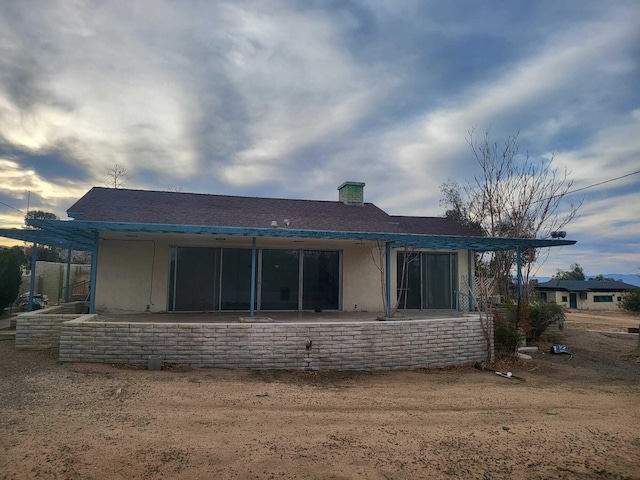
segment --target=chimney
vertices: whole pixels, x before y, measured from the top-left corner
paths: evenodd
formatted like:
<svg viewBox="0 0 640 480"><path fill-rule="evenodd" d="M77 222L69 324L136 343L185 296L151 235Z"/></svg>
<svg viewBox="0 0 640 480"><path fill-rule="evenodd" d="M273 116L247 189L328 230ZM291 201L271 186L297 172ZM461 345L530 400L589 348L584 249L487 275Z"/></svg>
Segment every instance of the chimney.
<svg viewBox="0 0 640 480"><path fill-rule="evenodd" d="M364 189L365 183L359 182L347 181L338 187L339 195L339 201L349 205L357 205L362 206L364 203Z"/></svg>

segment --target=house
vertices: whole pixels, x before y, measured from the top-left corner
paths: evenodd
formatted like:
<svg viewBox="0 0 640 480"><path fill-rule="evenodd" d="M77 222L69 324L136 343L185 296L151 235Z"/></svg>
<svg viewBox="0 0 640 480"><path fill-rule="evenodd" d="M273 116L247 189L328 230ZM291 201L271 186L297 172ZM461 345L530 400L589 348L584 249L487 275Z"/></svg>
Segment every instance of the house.
<svg viewBox="0 0 640 480"><path fill-rule="evenodd" d="M446 218L390 215L364 199L364 182L346 182L339 186L336 201L297 200L121 189L93 188L67 210L71 221L28 220L33 229L0 229L0 235L31 242L92 252L90 314L72 319L65 315L24 315L18 322L16 344L26 348L41 346L47 330L46 344L59 347L60 361L143 363L157 355L169 362L227 368L367 369L416 368L465 364L485 359L491 350L492 338L468 295L473 279L473 252L504 250L514 251L520 273L521 250L575 244L573 240L478 237L474 232ZM398 296L401 307L412 314L392 322L374 322L378 315L389 317ZM304 321L274 321L269 316L283 318L282 312L308 312ZM192 312L217 312L203 319ZM371 312L364 321L361 313L349 316L350 312ZM447 311L439 316L424 314ZM469 315L455 315L464 309Z"/></svg>
<svg viewBox="0 0 640 480"><path fill-rule="evenodd" d="M626 292L637 287L620 281L572 280L551 280L551 281L540 283L536 287L542 299L546 301L554 301L559 304L572 309L587 310L609 310L616 309L622 298Z"/></svg>
<svg viewBox="0 0 640 480"><path fill-rule="evenodd" d="M406 268L401 303L408 309L455 309L458 292L465 291L472 274L472 251L500 250L574 244L570 240L504 239L478 237L469 229L447 218L392 216L364 199L364 182L346 182L338 187L338 199L334 201L299 200L105 188L94 187L67 210L73 221L29 220L38 230L0 231L1 235L57 246L69 242L75 249L93 250L91 312L139 312L248 311L253 315L255 311L384 311L383 288L388 306L396 302L398 282L407 249L412 252Z"/></svg>

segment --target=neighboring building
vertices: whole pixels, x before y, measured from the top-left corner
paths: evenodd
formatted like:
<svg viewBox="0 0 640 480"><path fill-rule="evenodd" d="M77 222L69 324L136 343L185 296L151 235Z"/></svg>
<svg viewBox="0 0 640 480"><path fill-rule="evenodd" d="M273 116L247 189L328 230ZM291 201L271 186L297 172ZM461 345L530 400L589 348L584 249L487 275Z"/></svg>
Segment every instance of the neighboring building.
<svg viewBox="0 0 640 480"><path fill-rule="evenodd" d="M611 310L616 309L622 298L628 291L637 287L620 281L572 280L551 280L551 281L540 283L536 287L539 292L542 299L548 301L553 301L568 308L583 310Z"/></svg>
<svg viewBox="0 0 640 480"><path fill-rule="evenodd" d="M403 290L402 306L408 309L455 309L458 292L465 293L472 271L472 252L570 245L576 241L477 237L473 231L447 218L391 216L373 204L364 202L364 182L346 182L339 187L338 201L296 200L104 188L94 187L67 210L72 221L28 220L35 230L2 230L0 235L46 244L96 252L92 279L91 312L128 312L251 311L323 310L379 312L383 310L382 290L384 285L390 305L395 303L405 249L411 252L405 271L408 281Z"/></svg>

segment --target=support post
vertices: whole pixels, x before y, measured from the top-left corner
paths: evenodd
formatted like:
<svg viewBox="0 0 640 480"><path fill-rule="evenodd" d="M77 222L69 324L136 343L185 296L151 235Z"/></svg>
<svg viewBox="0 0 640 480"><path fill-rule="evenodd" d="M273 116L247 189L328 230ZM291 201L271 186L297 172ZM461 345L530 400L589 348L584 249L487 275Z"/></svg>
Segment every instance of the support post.
<svg viewBox="0 0 640 480"><path fill-rule="evenodd" d="M250 306L250 317L254 317L255 313L256 279L257 252L256 247L256 239L254 236L252 239L252 249L251 272L251 283Z"/></svg>
<svg viewBox="0 0 640 480"><path fill-rule="evenodd" d="M520 246L517 246L516 249L517 271L518 293L520 299L521 299L523 286L522 285L522 268L521 251Z"/></svg>
<svg viewBox="0 0 640 480"><path fill-rule="evenodd" d="M72 251L71 247L68 247L67 254L66 278L65 293L64 298L64 302L67 303L69 302L70 295L69 291L70 287L70 275L71 257Z"/></svg>
<svg viewBox="0 0 640 480"><path fill-rule="evenodd" d="M472 274L473 276L472 263L473 253L471 250L467 250L467 260L468 268L467 275L468 279L469 295L468 297L469 301L469 312L474 312L473 296L472 291L473 293L473 281Z"/></svg>
<svg viewBox="0 0 640 480"><path fill-rule="evenodd" d="M391 246L390 242L386 242L386 263L385 267L386 303L386 311L385 313L387 317L391 317L392 313L391 308Z"/></svg>
<svg viewBox="0 0 640 480"><path fill-rule="evenodd" d="M94 244L92 252L91 268L90 285L90 300L89 313L95 313L95 300L96 292L97 270L98 260L99 238L99 233L95 231L94 238Z"/></svg>
<svg viewBox="0 0 640 480"><path fill-rule="evenodd" d="M30 313L33 309L33 306L35 290L35 286L37 254L38 249L37 245L34 241L32 249L31 269L30 276L30 293L28 306L28 310Z"/></svg>

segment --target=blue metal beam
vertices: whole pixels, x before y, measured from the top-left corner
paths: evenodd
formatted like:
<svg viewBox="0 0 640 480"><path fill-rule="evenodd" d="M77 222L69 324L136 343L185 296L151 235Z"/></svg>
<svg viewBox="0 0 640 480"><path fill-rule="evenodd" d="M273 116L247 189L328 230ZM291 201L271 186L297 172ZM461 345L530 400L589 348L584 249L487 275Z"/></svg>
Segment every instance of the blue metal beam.
<svg viewBox="0 0 640 480"><path fill-rule="evenodd" d="M251 283L250 306L250 317L254 317L255 306L256 286L256 276L257 258L256 239L254 236L252 239L252 250L251 273Z"/></svg>
<svg viewBox="0 0 640 480"><path fill-rule="evenodd" d="M33 306L35 289L35 278L37 258L37 244L33 242L32 253L31 265L30 280L30 294L28 308L29 313L33 310Z"/></svg>
<svg viewBox="0 0 640 480"><path fill-rule="evenodd" d="M95 313L95 303L96 289L97 273L98 255L99 239L97 231L95 237L94 247L92 253L91 265L90 280L90 302L89 313Z"/></svg>
<svg viewBox="0 0 640 480"><path fill-rule="evenodd" d="M467 273L468 277L469 297L469 311L472 312L474 311L474 306L473 302L474 302L473 296L471 292L473 292L473 276L472 278L473 273L472 266L473 254L472 250L467 250L467 258L468 268Z"/></svg>
<svg viewBox="0 0 640 480"><path fill-rule="evenodd" d="M517 272L518 294L520 298L522 295L522 268L521 251L520 246L516 247L516 254Z"/></svg>
<svg viewBox="0 0 640 480"><path fill-rule="evenodd" d="M63 231L68 241L79 238L84 242L89 243L86 237L86 233L103 232L194 234L254 237L345 240L358 241L373 241L392 242L391 247L398 247L446 249L468 249L479 251L513 250L518 246L522 248L540 248L575 244L575 241L555 239L550 240L538 239L476 237L429 235L398 233L376 232L339 231L280 228L236 227L229 226L165 224L89 221L75 220L71 221L39 220L37 225L45 231L50 223L60 236Z"/></svg>
<svg viewBox="0 0 640 480"><path fill-rule="evenodd" d="M67 255L66 278L66 282L65 289L64 302L67 303L69 302L70 276L70 270L71 262L72 250L70 246L67 251Z"/></svg>
<svg viewBox="0 0 640 480"><path fill-rule="evenodd" d="M391 243L387 241L386 245L385 260L385 282L386 288L385 292L386 294L386 316L390 318L392 314L391 303Z"/></svg>
<svg viewBox="0 0 640 480"><path fill-rule="evenodd" d="M34 242L43 245L59 248L66 248L70 247L76 250L81 250L85 251L91 249L87 243L75 240L72 234L58 234L41 230L17 229L0 229L0 237L4 237L29 242Z"/></svg>

